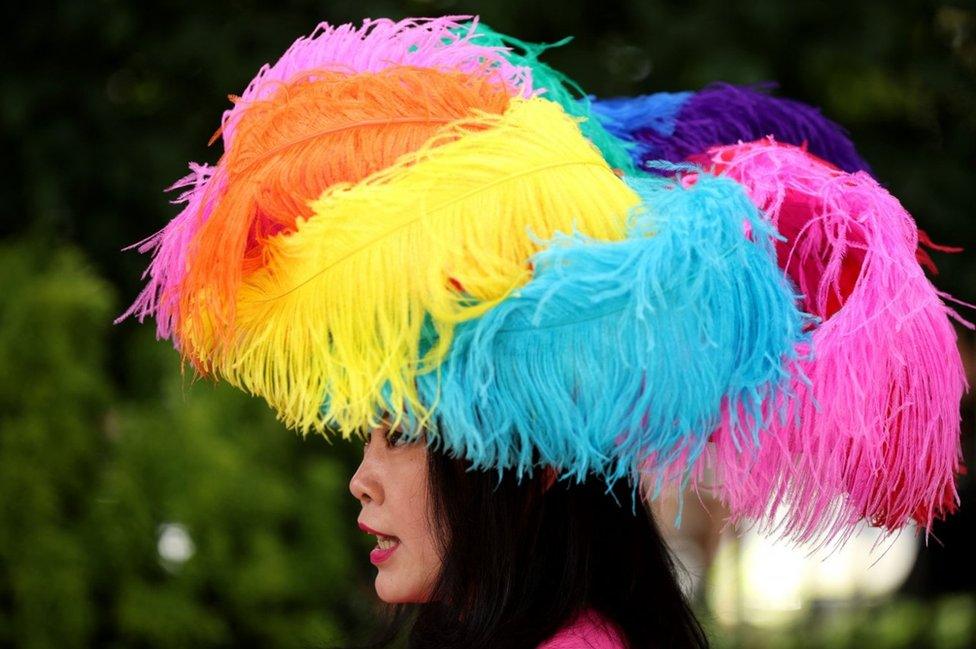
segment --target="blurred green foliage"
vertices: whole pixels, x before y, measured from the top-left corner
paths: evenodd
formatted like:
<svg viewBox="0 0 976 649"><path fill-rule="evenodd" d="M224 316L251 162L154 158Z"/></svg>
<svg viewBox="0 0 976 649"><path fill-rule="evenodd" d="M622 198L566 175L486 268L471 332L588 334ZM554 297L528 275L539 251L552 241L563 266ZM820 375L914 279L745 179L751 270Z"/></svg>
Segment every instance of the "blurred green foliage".
<svg viewBox="0 0 976 649"><path fill-rule="evenodd" d="M0 246L0 319L0 423L0 646L36 647L139 646L166 647L239 646L310 647L341 639L365 614L371 595L354 558L359 536L345 478L355 448L343 442L331 449L319 438L303 440L280 429L265 405L226 386L188 385L173 351L153 342L147 328L119 352L135 380L154 387L145 398L128 398L108 373L109 324L117 306L112 289L74 249L42 249L28 242ZM177 548L176 561L163 545L165 530L175 525L188 532L191 548Z"/></svg>
<svg viewBox="0 0 976 649"><path fill-rule="evenodd" d="M550 42L572 34L577 40L547 54L546 60L601 96L697 88L714 79L736 82L780 81L782 94L815 104L846 126L878 176L937 242L971 246L976 239L971 194L976 148L976 14L971 3L873 0L846 2L757 0L752 3L564 0L560 2L408 0L142 3L99 0L91 2L30 3L19 8L0 84L0 137L9 162L0 178L5 208L0 224L0 514L0 647L313 647L341 641L374 622L370 573L346 484L359 451L351 444L302 439L280 427L264 404L223 386L193 380L167 344L154 341L150 325L110 323L135 295L146 260L119 249L162 227L175 213L160 190L185 173L187 160L214 162L218 153L205 147L231 94L240 92L256 70L321 20L359 22L363 17L479 13L491 26L524 39ZM788 631L714 629L717 647L963 647L973 639L975 601L968 594L929 602L906 600L825 617L810 616L809 628ZM940 287L972 302L976 259L969 253L936 255ZM185 530L182 560L167 559L166 534Z"/></svg>

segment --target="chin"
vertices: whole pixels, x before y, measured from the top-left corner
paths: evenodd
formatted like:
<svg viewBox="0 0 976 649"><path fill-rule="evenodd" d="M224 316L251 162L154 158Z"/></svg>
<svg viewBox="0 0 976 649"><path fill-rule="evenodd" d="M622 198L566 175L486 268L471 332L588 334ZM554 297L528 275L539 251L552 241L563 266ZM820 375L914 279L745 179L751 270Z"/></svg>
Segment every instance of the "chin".
<svg viewBox="0 0 976 649"><path fill-rule="evenodd" d="M427 590L423 585L404 583L391 575L387 575L380 571L375 580L374 586L379 599L386 603L393 604L400 604L423 603L428 601Z"/></svg>

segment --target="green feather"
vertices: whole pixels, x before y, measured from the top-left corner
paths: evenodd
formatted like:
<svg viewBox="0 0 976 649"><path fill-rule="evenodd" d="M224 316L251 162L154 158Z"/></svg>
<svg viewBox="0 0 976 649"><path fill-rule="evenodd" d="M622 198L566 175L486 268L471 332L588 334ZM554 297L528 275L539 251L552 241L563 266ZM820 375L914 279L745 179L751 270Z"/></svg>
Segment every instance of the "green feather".
<svg viewBox="0 0 976 649"><path fill-rule="evenodd" d="M512 64L531 68L534 89L544 89L542 97L558 103L568 114L581 119L580 127L586 137L599 149L609 165L620 170L627 175L642 175L634 163L628 144L611 135L593 114L591 108L591 100L578 83L566 75L538 59L548 49L561 46L571 41L571 36L551 44L531 43L497 32L482 22L477 22L472 39L482 45L505 48L507 52L506 57ZM471 23L466 23L463 29L467 32L471 27Z"/></svg>

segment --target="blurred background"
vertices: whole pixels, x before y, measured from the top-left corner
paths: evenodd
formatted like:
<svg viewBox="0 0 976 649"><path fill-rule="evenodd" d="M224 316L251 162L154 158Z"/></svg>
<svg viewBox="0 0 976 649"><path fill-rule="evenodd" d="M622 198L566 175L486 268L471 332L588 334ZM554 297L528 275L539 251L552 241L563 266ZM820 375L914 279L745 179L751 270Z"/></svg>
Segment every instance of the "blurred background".
<svg viewBox="0 0 976 649"><path fill-rule="evenodd" d="M25 4L9 17L0 111L4 157L0 243L0 647L320 647L354 638L377 619L367 539L354 527L358 507L346 487L361 451L358 444L300 437L278 425L265 403L183 372L172 346L154 341L153 326L111 322L136 296L147 258L120 250L158 230L178 212L162 189L187 172L187 161L215 162L219 153L205 146L232 94L239 93L257 70L323 19L337 24L369 17L476 13L496 29L532 42L576 38L544 58L599 96L698 89L710 81L779 81L780 94L814 104L845 127L882 184L901 200L934 242L968 248L960 254L935 253L938 287L966 301L976 300L976 220L972 212L976 148L976 7L969 3L874 0L847 2L756 0L687 2L374 0L162 3L96 1ZM827 558L767 542L744 530L739 540L721 530L721 508L690 498L681 530L671 532L671 544L687 569L684 578L717 648L976 647L976 569L971 558L976 522L974 485L971 475L960 478L961 510L926 541L911 530L880 542L870 529ZM962 406L966 463L974 465L972 394ZM959 328L960 342L973 381L973 333Z"/></svg>

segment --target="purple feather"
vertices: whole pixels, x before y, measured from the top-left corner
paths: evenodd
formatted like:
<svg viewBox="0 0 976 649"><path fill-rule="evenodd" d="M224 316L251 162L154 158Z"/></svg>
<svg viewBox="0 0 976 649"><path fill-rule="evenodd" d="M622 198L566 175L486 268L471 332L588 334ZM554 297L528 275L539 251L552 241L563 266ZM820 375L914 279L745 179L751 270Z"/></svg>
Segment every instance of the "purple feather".
<svg viewBox="0 0 976 649"><path fill-rule="evenodd" d="M805 147L809 152L849 173L861 170L871 173L869 166L857 152L844 128L823 116L818 108L798 101L771 96L767 93L776 85L768 83L748 87L716 82L695 93L680 105L672 133L661 131L653 120L642 120L638 114L614 130L636 144L641 157L637 162L642 165L650 160L684 161L691 155L702 153L712 147L754 141L772 134L778 142ZM632 100L646 102L656 95ZM627 127L629 132L625 134L620 133L621 126ZM659 93L663 98L673 93Z"/></svg>

